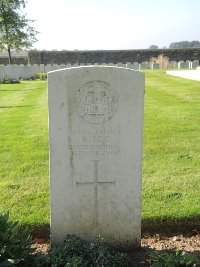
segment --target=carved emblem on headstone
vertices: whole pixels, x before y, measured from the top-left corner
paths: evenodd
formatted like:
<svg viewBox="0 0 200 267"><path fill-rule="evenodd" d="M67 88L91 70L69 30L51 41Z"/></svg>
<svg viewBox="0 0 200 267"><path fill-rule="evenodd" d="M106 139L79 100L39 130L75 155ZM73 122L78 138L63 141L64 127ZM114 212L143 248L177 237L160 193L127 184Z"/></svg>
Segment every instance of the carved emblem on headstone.
<svg viewBox="0 0 200 267"><path fill-rule="evenodd" d="M111 119L115 114L117 110L118 106L118 101L117 94L113 88L107 83L103 81L99 81L98 80L94 81L91 81L84 84L80 87L77 93L76 98L76 106L78 110L79 115L83 118L88 122L93 123L102 123L107 121Z"/></svg>

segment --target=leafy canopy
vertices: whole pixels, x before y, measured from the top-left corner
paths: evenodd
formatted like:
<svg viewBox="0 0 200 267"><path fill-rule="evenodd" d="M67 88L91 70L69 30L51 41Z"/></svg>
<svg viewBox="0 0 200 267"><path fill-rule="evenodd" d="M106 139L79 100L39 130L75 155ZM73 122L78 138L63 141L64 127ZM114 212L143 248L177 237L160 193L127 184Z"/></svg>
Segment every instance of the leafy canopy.
<svg viewBox="0 0 200 267"><path fill-rule="evenodd" d="M34 28L29 24L33 21L26 18L26 15L23 14L21 9L25 7L25 1L23 0L0 0L0 49L5 50L10 50L14 49L18 50L31 47L33 43L37 41L36 37L35 37L38 32L34 30Z"/></svg>

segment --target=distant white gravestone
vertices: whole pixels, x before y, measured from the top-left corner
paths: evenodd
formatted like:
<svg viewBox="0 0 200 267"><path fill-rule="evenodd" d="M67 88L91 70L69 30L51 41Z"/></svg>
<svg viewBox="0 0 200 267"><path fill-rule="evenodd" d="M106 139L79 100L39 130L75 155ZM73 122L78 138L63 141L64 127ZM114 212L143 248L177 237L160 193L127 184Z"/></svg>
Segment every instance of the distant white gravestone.
<svg viewBox="0 0 200 267"><path fill-rule="evenodd" d="M92 241L99 234L110 244L128 249L140 246L141 226L141 177L143 122L144 78L142 73L128 69L113 67L89 66L87 67L79 67L50 72L48 76L50 152L51 210L51 238L53 244L62 242L69 233Z"/></svg>

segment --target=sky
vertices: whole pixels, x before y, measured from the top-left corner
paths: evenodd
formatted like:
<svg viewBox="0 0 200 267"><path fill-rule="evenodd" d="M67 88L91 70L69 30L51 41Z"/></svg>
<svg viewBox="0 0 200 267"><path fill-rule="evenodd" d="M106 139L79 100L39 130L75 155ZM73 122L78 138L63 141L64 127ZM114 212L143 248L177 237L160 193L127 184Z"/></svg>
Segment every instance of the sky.
<svg viewBox="0 0 200 267"><path fill-rule="evenodd" d="M41 50L43 49L48 50L98 50L135 49L142 49L149 48L150 45L156 45L160 48L167 47L173 42L184 41L200 40L200 21L199 17L200 5L200 0L55 0L27 0L25 12L28 18L36 21L32 25L39 33L37 36L38 42L33 45L33 48Z"/></svg>

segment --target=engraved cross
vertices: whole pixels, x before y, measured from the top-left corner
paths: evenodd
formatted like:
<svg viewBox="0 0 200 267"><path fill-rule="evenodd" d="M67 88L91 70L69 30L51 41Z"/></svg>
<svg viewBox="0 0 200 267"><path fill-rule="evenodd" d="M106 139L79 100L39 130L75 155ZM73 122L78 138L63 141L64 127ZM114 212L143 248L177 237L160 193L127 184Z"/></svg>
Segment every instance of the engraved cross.
<svg viewBox="0 0 200 267"><path fill-rule="evenodd" d="M90 181L82 182L76 181L76 186L94 186L94 225L96 226L98 222L98 186L103 185L115 184L116 180L112 181L99 181L98 178L98 174L99 162L98 160L94 160L94 181Z"/></svg>

